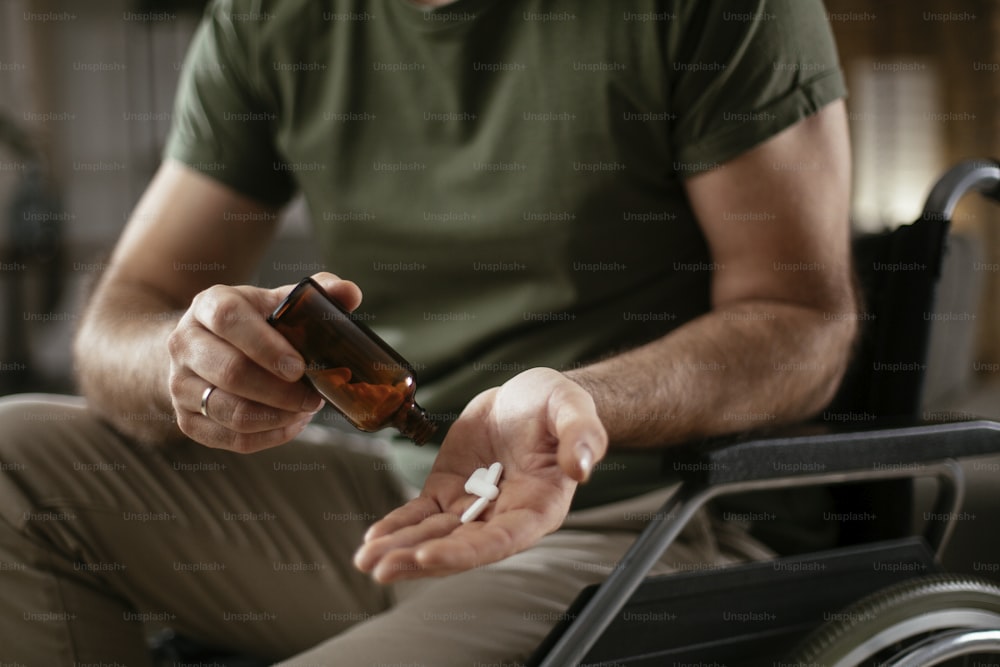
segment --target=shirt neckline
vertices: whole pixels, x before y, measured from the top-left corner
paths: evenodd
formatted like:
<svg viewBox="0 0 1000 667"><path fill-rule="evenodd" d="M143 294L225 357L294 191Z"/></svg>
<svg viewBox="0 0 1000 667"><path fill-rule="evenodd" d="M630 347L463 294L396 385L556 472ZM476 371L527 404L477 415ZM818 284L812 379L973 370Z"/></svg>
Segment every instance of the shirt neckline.
<svg viewBox="0 0 1000 667"><path fill-rule="evenodd" d="M495 0L455 0L445 5L433 8L426 8L407 0L390 0L397 15L405 22L415 28L428 31L434 31L452 29L473 23ZM513 0L502 0L508 2Z"/></svg>

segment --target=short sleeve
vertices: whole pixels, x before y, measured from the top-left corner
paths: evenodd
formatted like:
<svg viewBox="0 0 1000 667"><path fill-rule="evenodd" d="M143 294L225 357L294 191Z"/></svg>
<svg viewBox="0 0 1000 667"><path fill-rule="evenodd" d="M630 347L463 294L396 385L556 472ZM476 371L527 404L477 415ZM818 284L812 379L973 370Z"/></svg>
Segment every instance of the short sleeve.
<svg viewBox="0 0 1000 667"><path fill-rule="evenodd" d="M269 205L279 206L291 199L295 186L275 146L274 135L278 122L277 107L256 84L259 80L260 46L256 42L260 27L251 14L237 10L238 20L234 20L233 1L217 0L210 3L190 45L180 76L171 126L164 153L248 196Z"/></svg>
<svg viewBox="0 0 1000 667"><path fill-rule="evenodd" d="M677 20L670 22L669 51L670 106L674 121L671 139L675 158L675 170L683 177L710 170L757 145L846 94L833 36L821 0L699 0L695 2L679 1Z"/></svg>

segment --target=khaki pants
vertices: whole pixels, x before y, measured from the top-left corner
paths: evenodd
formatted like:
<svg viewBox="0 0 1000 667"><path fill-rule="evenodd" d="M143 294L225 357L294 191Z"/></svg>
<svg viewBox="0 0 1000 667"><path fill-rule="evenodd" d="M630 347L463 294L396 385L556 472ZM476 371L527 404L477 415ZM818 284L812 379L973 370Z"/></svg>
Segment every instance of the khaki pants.
<svg viewBox="0 0 1000 667"><path fill-rule="evenodd" d="M309 429L295 443L245 457L189 443L148 449L127 440L90 414L77 398L21 395L0 400L0 662L30 667L151 664L144 633L147 622L165 624L194 639L295 667L396 665L442 667L523 662L582 588L606 577L641 528L643 515L658 510L670 490L572 514L563 528L532 549L494 565L453 576L380 587L352 566L351 559L367 526L403 502L410 493L385 457L387 444L376 439ZM687 564L732 562L769 555L743 534L704 515L692 523L656 570L663 573Z"/></svg>

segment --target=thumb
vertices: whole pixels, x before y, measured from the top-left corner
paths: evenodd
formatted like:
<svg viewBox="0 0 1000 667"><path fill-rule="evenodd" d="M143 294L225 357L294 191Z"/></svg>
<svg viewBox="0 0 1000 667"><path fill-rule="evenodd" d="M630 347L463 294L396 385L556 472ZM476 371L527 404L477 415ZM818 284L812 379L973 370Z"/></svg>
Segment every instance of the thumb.
<svg viewBox="0 0 1000 667"><path fill-rule="evenodd" d="M360 305L362 298L361 290L354 282L342 279L332 273L322 272L311 276L324 292L345 310L349 312L354 310ZM247 296L258 306L263 313L270 314L292 291L297 286L293 284L264 290L254 288L247 292Z"/></svg>
<svg viewBox="0 0 1000 667"><path fill-rule="evenodd" d="M349 312L353 311L362 303L362 293L357 284L352 281L340 279L337 275L326 272L320 272L311 277L318 283L329 296Z"/></svg>
<svg viewBox="0 0 1000 667"><path fill-rule="evenodd" d="M567 475L578 482L584 482L588 480L596 463L602 459L606 453L608 444L607 433L597 414L596 406L590 394L579 385L567 378L553 390L548 403L550 432L554 434L558 441L557 458L560 466Z"/></svg>

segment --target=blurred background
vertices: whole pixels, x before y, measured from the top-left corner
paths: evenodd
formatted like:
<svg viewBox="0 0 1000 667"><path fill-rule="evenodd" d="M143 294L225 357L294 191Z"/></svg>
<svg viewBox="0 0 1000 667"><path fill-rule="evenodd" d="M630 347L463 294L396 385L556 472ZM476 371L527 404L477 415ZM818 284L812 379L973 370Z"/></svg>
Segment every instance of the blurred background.
<svg viewBox="0 0 1000 667"><path fill-rule="evenodd" d="M154 0L0 0L0 287L5 305L0 313L0 394L29 390L72 391L68 342L83 293L103 268L107 254L154 170L170 123L173 94L184 54L205 2ZM990 0L826 0L826 7L838 42L850 92L849 105L855 167L853 221L858 230L873 230L915 220L931 182L948 166L963 158L1000 155L997 129L1000 122L1000 3ZM964 409L958 394L1000 376L1000 310L988 305L1000 303L1000 209L968 197L955 216L955 230L961 238L957 268L959 301L947 306L949 312L976 311L976 320L951 324L965 354L932 379L928 406L936 410ZM302 260L308 228L299 209L288 220L275 253ZM282 265L272 258L261 269L266 273Z"/></svg>
<svg viewBox="0 0 1000 667"><path fill-rule="evenodd" d="M83 297L105 266L106 256L157 164L170 121L173 93L185 51L204 3L127 0L0 0L0 329L0 395L28 391L73 392L69 344ZM933 179L961 158L1000 156L1000 112L1000 2L992 0L826 0L850 91L849 106L854 152L853 225L864 232L915 220ZM1000 207L969 197L958 209L939 311L969 316L936 323L924 415L931 419L971 413L1000 418L1000 258ZM280 270L283 265L313 259L303 208L292 206L273 254L262 266L260 282L275 284L298 281L299 275Z"/></svg>

